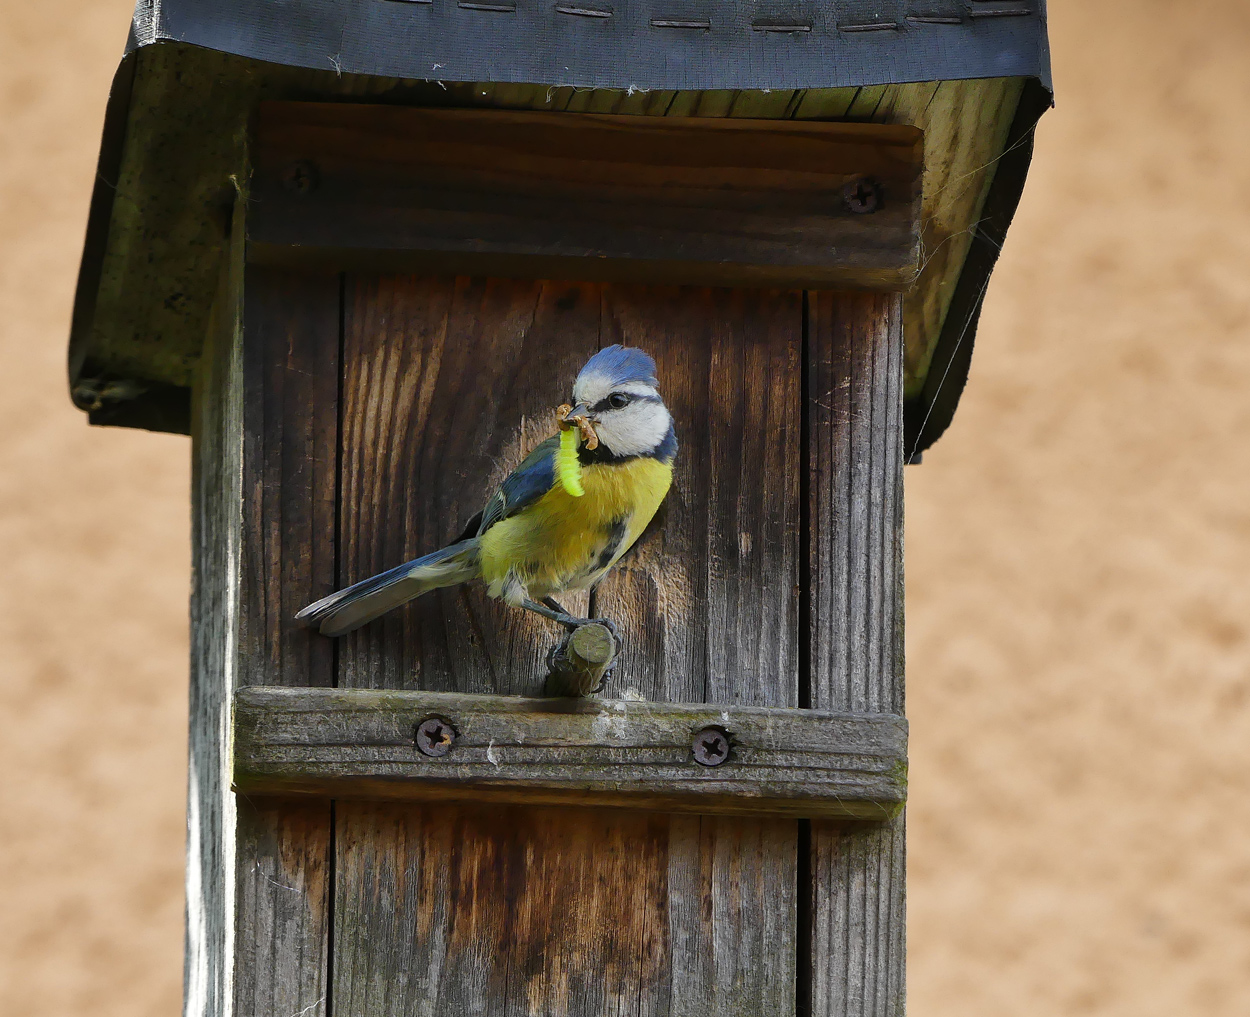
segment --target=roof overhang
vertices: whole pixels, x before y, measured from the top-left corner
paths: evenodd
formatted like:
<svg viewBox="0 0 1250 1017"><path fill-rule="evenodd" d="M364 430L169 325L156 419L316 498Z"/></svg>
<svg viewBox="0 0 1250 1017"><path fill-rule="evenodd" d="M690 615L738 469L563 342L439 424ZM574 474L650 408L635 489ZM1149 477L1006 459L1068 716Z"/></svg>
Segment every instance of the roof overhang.
<svg viewBox="0 0 1250 1017"><path fill-rule="evenodd" d="M260 102L269 98L621 113L841 120L915 125L926 131L922 269L905 298L908 451L925 449L947 427L962 390L985 288L1023 187L1037 118L1052 102L1044 0L856 0L818 4L808 0L579 0L565 4L520 0L285 0L141 0L110 98L71 332L70 379L75 401L97 423L185 432L189 418L189 392L219 273L229 208L247 187L249 125Z"/></svg>

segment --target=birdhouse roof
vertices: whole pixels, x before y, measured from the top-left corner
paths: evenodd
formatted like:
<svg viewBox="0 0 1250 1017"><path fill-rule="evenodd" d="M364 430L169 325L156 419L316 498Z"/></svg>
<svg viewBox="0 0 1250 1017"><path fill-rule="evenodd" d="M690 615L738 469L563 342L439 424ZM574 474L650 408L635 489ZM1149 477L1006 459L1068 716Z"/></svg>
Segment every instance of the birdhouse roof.
<svg viewBox="0 0 1250 1017"><path fill-rule="evenodd" d="M1023 186L1035 122L1051 100L1045 0L419 0L138 0L130 38L111 93L71 332L70 379L74 400L97 423L178 431L188 428L190 385L221 271L228 211L249 168L246 137L261 99L347 99L415 104L682 115L843 120L912 124L925 130L923 223L924 267L905 300L909 447L924 448L946 428L962 388L985 286Z"/></svg>
<svg viewBox="0 0 1250 1017"><path fill-rule="evenodd" d="M1049 84L1044 0L601 0L287 0L139 0L129 49L172 40L277 64L372 76L464 82L527 83L613 89L680 90L822 88L994 77L1036 77Z"/></svg>

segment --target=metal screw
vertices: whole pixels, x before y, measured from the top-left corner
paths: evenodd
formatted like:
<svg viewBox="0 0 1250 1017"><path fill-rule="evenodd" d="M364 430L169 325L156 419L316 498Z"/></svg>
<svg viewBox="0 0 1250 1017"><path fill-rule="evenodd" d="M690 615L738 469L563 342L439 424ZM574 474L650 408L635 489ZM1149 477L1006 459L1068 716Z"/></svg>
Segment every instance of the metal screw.
<svg viewBox="0 0 1250 1017"><path fill-rule="evenodd" d="M290 164L282 171L281 180L283 187L292 192L301 195L307 195L316 189L320 181L318 169L312 161L301 159Z"/></svg>
<svg viewBox="0 0 1250 1017"><path fill-rule="evenodd" d="M436 757L444 756L450 751L457 733L450 723L438 717L429 717L418 725L415 732L415 742L419 751L427 756Z"/></svg>
<svg viewBox="0 0 1250 1017"><path fill-rule="evenodd" d="M858 214L867 214L875 212L881 208L883 200L883 192L880 184L874 177L861 177L847 183L843 190L843 202L851 212Z"/></svg>
<svg viewBox="0 0 1250 1017"><path fill-rule="evenodd" d="M730 752L730 742L727 732L719 728L709 727L698 732L694 737L692 744L693 755L696 762L708 767L717 766L726 761Z"/></svg>

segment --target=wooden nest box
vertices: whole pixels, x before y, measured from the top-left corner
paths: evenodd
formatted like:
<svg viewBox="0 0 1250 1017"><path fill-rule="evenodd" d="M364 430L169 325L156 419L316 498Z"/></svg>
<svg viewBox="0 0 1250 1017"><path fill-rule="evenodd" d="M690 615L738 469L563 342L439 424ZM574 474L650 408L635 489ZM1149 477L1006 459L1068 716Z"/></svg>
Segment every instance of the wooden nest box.
<svg viewBox="0 0 1250 1017"><path fill-rule="evenodd" d="M568 4L450 0L143 0L111 97L70 342L70 390L94 423L191 433L195 470L187 1006L188 1015L665 1015L873 1017L903 1013L905 729L903 716L901 467L945 430L964 382L981 299L1027 171L1033 125L1050 100L1043 0L586 0ZM682 444L666 523L594 592L596 612L616 619L626 640L616 673L598 698L540 698L552 628L466 588L433 593L337 642L295 626L293 613L318 596L446 543L525 449L552 432L552 412L589 354L616 341L653 353Z"/></svg>

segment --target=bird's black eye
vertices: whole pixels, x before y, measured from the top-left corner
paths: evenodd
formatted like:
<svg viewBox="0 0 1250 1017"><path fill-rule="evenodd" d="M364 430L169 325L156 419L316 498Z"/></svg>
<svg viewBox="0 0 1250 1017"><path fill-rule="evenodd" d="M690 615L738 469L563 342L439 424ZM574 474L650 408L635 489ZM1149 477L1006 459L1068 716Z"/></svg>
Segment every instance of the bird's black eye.
<svg viewBox="0 0 1250 1017"><path fill-rule="evenodd" d="M608 398L609 405L613 408L621 408L627 405L630 401L630 397L622 393L614 393Z"/></svg>

